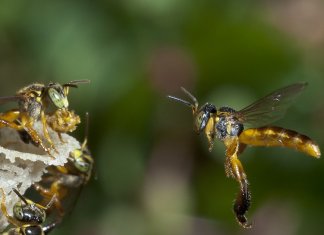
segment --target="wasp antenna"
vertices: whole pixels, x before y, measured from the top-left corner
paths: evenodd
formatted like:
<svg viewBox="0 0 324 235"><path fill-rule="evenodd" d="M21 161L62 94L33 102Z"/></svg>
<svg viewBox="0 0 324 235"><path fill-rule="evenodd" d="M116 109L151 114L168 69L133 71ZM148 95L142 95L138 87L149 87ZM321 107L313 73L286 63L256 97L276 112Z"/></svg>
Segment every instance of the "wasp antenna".
<svg viewBox="0 0 324 235"><path fill-rule="evenodd" d="M44 209L48 209L51 208L51 207L53 204L57 196L56 192L52 197L50 201L48 203Z"/></svg>
<svg viewBox="0 0 324 235"><path fill-rule="evenodd" d="M184 104L188 106L193 108L195 106L193 104L189 102L173 96L168 95L167 98L175 100Z"/></svg>
<svg viewBox="0 0 324 235"><path fill-rule="evenodd" d="M19 190L17 190L13 188L14 189L12 189L19 198L27 205L28 205L28 203L26 199L17 191Z"/></svg>
<svg viewBox="0 0 324 235"><path fill-rule="evenodd" d="M85 84L90 83L90 80L86 79L82 79L84 80L74 80L67 83L62 86L71 87L77 88L78 87L77 84Z"/></svg>
<svg viewBox="0 0 324 235"><path fill-rule="evenodd" d="M85 136L84 141L81 147L81 149L84 149L87 144L89 131L89 112L86 112L85 115L85 119L86 123L85 128Z"/></svg>
<svg viewBox="0 0 324 235"><path fill-rule="evenodd" d="M193 95L187 90L183 87L181 87L181 90L193 101L194 107L195 112L198 108L199 103L198 102L195 96Z"/></svg>
<svg viewBox="0 0 324 235"><path fill-rule="evenodd" d="M195 96L194 96L187 90L183 87L181 87L181 90L190 98L191 98L195 105L197 103L198 105L198 102Z"/></svg>
<svg viewBox="0 0 324 235"><path fill-rule="evenodd" d="M79 80L74 80L68 83L71 84L81 84L90 83L90 80L88 79L83 79Z"/></svg>

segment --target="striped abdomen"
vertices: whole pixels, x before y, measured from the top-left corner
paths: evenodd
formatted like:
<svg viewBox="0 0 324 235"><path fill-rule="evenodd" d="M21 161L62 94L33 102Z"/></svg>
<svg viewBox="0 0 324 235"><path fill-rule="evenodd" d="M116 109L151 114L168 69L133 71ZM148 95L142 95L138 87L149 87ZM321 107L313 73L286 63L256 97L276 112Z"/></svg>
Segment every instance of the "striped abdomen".
<svg viewBox="0 0 324 235"><path fill-rule="evenodd" d="M315 142L308 137L291 130L285 129L278 127L263 127L259 128L253 128L244 130L239 137L239 142L247 145L258 146L281 146L286 147L293 148L299 151L307 154L314 157L319 158L321 154L319 147Z"/></svg>

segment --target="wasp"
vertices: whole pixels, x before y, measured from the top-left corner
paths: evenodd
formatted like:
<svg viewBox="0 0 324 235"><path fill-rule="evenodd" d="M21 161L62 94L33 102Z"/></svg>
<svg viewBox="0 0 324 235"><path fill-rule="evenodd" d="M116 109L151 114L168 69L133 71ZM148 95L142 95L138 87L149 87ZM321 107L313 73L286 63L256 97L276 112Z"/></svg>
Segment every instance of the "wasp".
<svg viewBox="0 0 324 235"><path fill-rule="evenodd" d="M166 97L184 104L192 109L194 120L194 131L199 134L203 131L207 138L209 147L209 151L212 151L215 137L223 142L226 148L225 171L227 177L231 177L238 181L240 187L240 191L234 203L233 209L239 224L245 228L250 228L251 226L247 219L246 214L250 206L251 197L248 180L242 165L238 157L244 150L246 146L279 146L292 148L318 159L321 155L319 147L314 141L305 135L298 133L294 131L274 126L266 126L284 116L287 109L301 92L302 92L308 84L301 82L284 87L271 93L242 109L237 111L229 107L221 107L217 109L213 104L207 103L200 107L196 98L189 92L185 89L181 88L184 93L191 99L191 102L172 96ZM262 126L257 128L243 129L245 124L249 125Z"/></svg>
<svg viewBox="0 0 324 235"><path fill-rule="evenodd" d="M91 82L88 80L75 80L64 84L54 83L52 82L47 85L39 83L33 83L17 91L16 96L4 97L0 97L0 102L14 101L18 101L18 108L0 114L0 127L9 127L17 130L18 131L26 131L31 138L34 144L39 146L47 153L51 156L50 150L55 148L55 147L47 129L47 122L46 115L51 112L51 108L55 110L60 110L64 113L68 108L69 104L68 99L69 88L72 87L76 88L78 84ZM42 124L44 137L51 147L46 147L39 134L33 127L34 122L40 120ZM55 114L61 114L60 112Z"/></svg>
<svg viewBox="0 0 324 235"><path fill-rule="evenodd" d="M12 189L22 201L17 202L13 207L13 217L9 215L6 206L6 196L4 191L2 188L0 189L2 196L1 205L1 209L2 213L7 219L9 223L16 227L10 229L6 232L1 234L8 235L42 235L47 234L55 228L59 224L59 220L51 223L45 226L41 225L46 221L46 211L50 208L52 204L52 199L45 207L30 200L21 195L16 189Z"/></svg>
<svg viewBox="0 0 324 235"><path fill-rule="evenodd" d="M94 161L89 150L87 145L88 139L88 113L86 116L86 134L83 142L80 148L73 151L69 153L68 162L63 166L51 166L47 169L49 173L42 179L42 183L48 183L50 184L49 188L44 187L41 183L36 183L32 186L45 198L44 202L48 202L52 197L53 199L55 208L57 209L60 216L62 217L65 213L64 209L61 202L72 189L79 189L79 194L83 186L87 184L91 177Z"/></svg>

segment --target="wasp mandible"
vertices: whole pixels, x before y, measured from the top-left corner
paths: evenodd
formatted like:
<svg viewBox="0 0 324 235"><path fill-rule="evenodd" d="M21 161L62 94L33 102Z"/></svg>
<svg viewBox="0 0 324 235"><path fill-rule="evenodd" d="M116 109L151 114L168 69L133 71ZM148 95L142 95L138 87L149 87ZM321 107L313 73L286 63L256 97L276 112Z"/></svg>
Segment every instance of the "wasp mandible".
<svg viewBox="0 0 324 235"><path fill-rule="evenodd" d="M283 117L287 109L295 99L306 87L308 83L296 83L277 90L269 94L239 111L237 111L229 107L222 107L218 109L212 103L207 103L200 107L196 98L184 88L180 88L191 100L191 102L172 96L167 97L182 103L188 106L192 109L194 120L194 131L198 133L204 132L207 138L210 152L212 150L215 137L224 143L226 149L225 172L227 177L232 177L237 180L240 186L240 191L234 203L234 212L239 223L245 228L250 228L251 226L245 215L250 206L251 195L249 189L249 184L242 165L237 156L244 151L246 145L255 146L281 146L295 149L318 159L321 155L319 147L313 140L306 136L294 131L274 126L265 126ZM249 124L255 126L260 126L257 128L251 128L244 130L244 124Z"/></svg>
<svg viewBox="0 0 324 235"><path fill-rule="evenodd" d="M53 222L45 226L41 225L46 221L46 210L50 208L54 200L51 200L45 207L30 200L21 195L16 189L12 189L22 201L16 203L13 207L13 217L9 215L6 206L6 196L4 190L1 188L0 190L2 195L1 206L2 213L7 219L10 224L15 226L15 228L12 228L1 234L8 235L42 235L47 234L55 228L59 223L59 221Z"/></svg>

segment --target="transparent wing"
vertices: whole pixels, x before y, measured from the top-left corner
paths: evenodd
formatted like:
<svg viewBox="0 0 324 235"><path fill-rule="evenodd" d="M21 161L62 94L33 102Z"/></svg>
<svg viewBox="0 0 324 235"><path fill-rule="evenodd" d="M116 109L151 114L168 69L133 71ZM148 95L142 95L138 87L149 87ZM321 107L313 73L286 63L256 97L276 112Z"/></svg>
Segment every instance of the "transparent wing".
<svg viewBox="0 0 324 235"><path fill-rule="evenodd" d="M305 83L297 83L277 90L271 93L260 99L248 106L237 112L236 116L241 122L253 125L266 125L271 123L283 117L286 111L300 93L304 90L308 83L304 82Z"/></svg>
<svg viewBox="0 0 324 235"><path fill-rule="evenodd" d="M6 96L4 97L0 97L0 105L3 104L7 103L8 102L16 102L20 100L22 98L19 96Z"/></svg>

